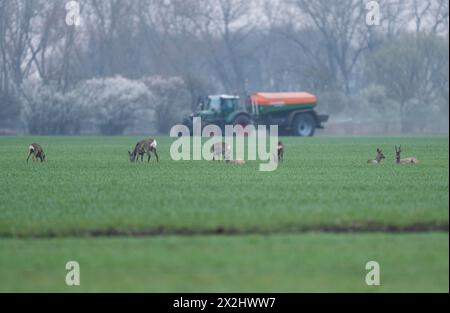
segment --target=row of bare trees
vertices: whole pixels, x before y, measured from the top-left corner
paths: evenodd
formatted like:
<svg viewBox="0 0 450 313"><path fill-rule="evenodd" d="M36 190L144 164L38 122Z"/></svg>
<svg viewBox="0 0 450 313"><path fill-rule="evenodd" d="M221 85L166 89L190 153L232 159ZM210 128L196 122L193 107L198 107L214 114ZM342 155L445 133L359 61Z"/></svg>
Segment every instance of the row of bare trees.
<svg viewBox="0 0 450 313"><path fill-rule="evenodd" d="M66 96L81 88L87 81L95 79L115 85L120 77L137 85L126 90L136 90L143 84L154 89L148 105L156 131L165 132L183 113L195 107L198 96L218 92L244 95L257 90L277 91L292 90L308 90L318 95L322 109L336 117L348 117L378 124L381 132L440 131L447 129L449 92L448 87L449 15L448 0L379 0L379 25L367 25L367 14L371 13L367 0L77 0L81 22L79 26L67 24L67 1L23 0L0 0L0 129L27 130L34 133L57 133L65 130L38 131L39 126L30 127L26 112L30 105L29 95L47 87L46 95L62 95L65 100L61 107L70 105L71 98ZM157 95L160 89L171 94L170 101ZM77 126L74 133L84 126Z"/></svg>

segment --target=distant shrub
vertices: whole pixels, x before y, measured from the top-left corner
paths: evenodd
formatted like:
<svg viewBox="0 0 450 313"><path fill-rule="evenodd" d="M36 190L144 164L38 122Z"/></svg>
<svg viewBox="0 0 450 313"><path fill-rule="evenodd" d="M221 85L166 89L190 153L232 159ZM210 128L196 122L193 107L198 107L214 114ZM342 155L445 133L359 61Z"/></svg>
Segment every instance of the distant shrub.
<svg viewBox="0 0 450 313"><path fill-rule="evenodd" d="M79 102L85 103L90 113L91 118L102 134L109 135L115 135L122 134L126 128L134 126L136 119L143 110L152 110L152 94L144 83L137 81L124 78L120 76L115 77L100 79L91 79L82 83L76 88L74 92Z"/></svg>
<svg viewBox="0 0 450 313"><path fill-rule="evenodd" d="M183 79L179 77L173 77L165 78L158 76L144 78L143 81L155 97L153 99L155 122L156 128L159 133L168 133L171 127L175 124L181 122L183 116L189 112L192 100L189 92Z"/></svg>
<svg viewBox="0 0 450 313"><path fill-rule="evenodd" d="M21 89L22 93L22 101L23 107L22 114L22 118L30 134L47 135L54 135L59 134L70 135L79 134L81 129L81 122L86 116L86 111L81 102L76 101L74 93L70 92L65 94L57 90L56 86L48 85L44 85L40 82L36 81L28 81L23 84Z"/></svg>

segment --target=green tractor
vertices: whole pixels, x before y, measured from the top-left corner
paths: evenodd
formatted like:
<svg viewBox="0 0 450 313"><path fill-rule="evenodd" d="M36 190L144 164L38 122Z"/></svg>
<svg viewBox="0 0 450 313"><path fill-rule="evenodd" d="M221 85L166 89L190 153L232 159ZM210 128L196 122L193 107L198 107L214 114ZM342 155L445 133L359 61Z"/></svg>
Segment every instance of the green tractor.
<svg viewBox="0 0 450 313"><path fill-rule="evenodd" d="M296 92L294 93L256 93L248 97L245 107L240 106L240 99L238 96L226 95L211 95L201 100L198 111L185 118L183 123L189 127L192 134L192 122L194 117L201 117L203 127L210 124L214 124L224 129L225 125L241 125L244 127L250 124L261 125L278 125L284 131L297 136L313 136L316 128L323 128L322 123L328 121L328 115L319 115L314 109L317 104L317 100L315 96L311 94L303 92Z"/></svg>

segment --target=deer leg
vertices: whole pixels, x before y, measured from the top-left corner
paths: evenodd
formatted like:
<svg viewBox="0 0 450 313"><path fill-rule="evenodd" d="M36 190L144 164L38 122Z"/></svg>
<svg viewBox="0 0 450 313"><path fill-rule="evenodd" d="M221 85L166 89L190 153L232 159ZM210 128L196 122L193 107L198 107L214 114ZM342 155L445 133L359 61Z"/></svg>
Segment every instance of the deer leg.
<svg viewBox="0 0 450 313"><path fill-rule="evenodd" d="M147 163L148 161L148 164L151 158L151 154L150 151L147 151L148 159Z"/></svg>
<svg viewBox="0 0 450 313"><path fill-rule="evenodd" d="M156 150L155 148L153 151L155 155L157 162L159 162L159 158Z"/></svg>
<svg viewBox="0 0 450 313"><path fill-rule="evenodd" d="M28 156L26 162L27 160L27 164L32 153L31 150Z"/></svg>

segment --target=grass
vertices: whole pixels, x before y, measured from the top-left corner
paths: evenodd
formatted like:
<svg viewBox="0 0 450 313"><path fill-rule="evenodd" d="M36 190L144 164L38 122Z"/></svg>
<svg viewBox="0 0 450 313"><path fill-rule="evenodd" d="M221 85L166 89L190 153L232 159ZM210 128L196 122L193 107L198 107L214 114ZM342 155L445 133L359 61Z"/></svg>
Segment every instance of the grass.
<svg viewBox="0 0 450 313"><path fill-rule="evenodd" d="M11 240L0 241L0 291L26 291L31 292L60 291L65 292L92 291L179 292L390 292L448 292L448 233L422 234L361 234L357 235L341 234L309 234L300 235L246 236L202 236L186 237L174 236L139 238L126 238ZM72 287L65 286L65 263L74 259L80 263L80 286ZM365 268L366 262L376 260L380 266L380 286L366 286L365 277L368 272Z"/></svg>
<svg viewBox="0 0 450 313"><path fill-rule="evenodd" d="M158 138L159 163L130 164L126 154L139 138L135 137L0 137L0 291L301 291L448 291L448 221L449 209L448 186L448 137L348 138L282 138L285 145L285 162L274 172L258 172L258 162L250 162L243 167L208 161L170 161L169 150L172 139L165 137ZM173 233L182 232L201 233L220 229L255 234L228 236L182 236L94 238L88 237L74 238L81 234L140 231ZM324 229L366 228L372 225L382 229L411 228L418 226L443 228L444 232L412 234L374 233L359 233L351 234L319 233ZM64 263L71 259L79 261L82 268L82 286L72 289L64 285ZM369 287L364 284L365 262L373 259L379 262L382 270L382 287ZM46 153L48 162L25 162L28 145L33 142L41 143ZM421 164L395 165L394 145L402 144L403 157L416 156ZM366 160L375 156L376 147L382 148L387 158L381 165L367 165Z"/></svg>
<svg viewBox="0 0 450 313"><path fill-rule="evenodd" d="M92 137L68 138L64 137L22 138L0 138L0 234L4 236L55 235L71 234L80 230L133 229L189 229L204 230L222 227L243 230L253 229L273 231L308 229L323 226L346 226L358 223L377 223L401 226L423 223L448 225L448 138L313 138L309 139L285 138L286 160L275 172L258 172L258 162L252 162L243 167L205 161L171 161L168 153L171 141L168 137L159 139L160 164L131 164L127 159L127 151L138 139L129 137ZM47 153L48 163L25 163L28 144L35 141L41 143ZM404 156L414 155L422 162L417 165L395 165L393 145L403 144ZM366 159L373 157L376 147L382 147L387 157L386 162L378 165L367 165Z"/></svg>

